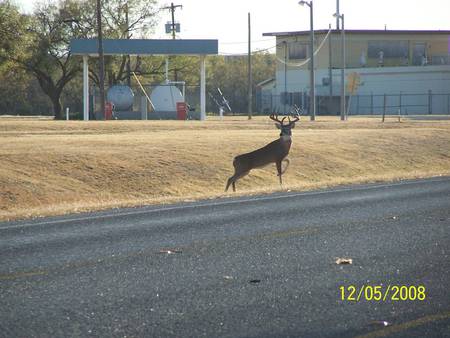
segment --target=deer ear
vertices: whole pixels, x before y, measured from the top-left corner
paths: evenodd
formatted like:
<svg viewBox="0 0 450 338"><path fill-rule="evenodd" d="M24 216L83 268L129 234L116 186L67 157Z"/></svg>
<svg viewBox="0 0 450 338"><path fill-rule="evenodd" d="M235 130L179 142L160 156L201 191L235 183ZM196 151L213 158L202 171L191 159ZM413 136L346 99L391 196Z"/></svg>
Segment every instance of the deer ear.
<svg viewBox="0 0 450 338"><path fill-rule="evenodd" d="M279 123L275 123L275 126L278 128L276 129L281 129L281 125Z"/></svg>

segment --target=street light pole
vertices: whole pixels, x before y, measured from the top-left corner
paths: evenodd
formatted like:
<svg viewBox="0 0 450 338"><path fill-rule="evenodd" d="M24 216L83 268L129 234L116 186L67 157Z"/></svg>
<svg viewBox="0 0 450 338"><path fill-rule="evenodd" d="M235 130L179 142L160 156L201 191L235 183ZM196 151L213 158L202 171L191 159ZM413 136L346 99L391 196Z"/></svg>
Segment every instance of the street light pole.
<svg viewBox="0 0 450 338"><path fill-rule="evenodd" d="M314 42L313 9L313 3L311 0L310 5L310 43L311 49L310 56L311 60L310 65L311 66L310 73L310 83L311 89L310 87L311 105L310 120L313 121L315 120L316 108L315 85L315 71L314 66L315 68L314 59Z"/></svg>
<svg viewBox="0 0 450 338"><path fill-rule="evenodd" d="M308 2L303 0L298 3L301 5L306 5L310 7L310 120L315 122L316 109L315 86L314 51L314 35L313 12L313 1Z"/></svg>
<svg viewBox="0 0 450 338"><path fill-rule="evenodd" d="M341 113L340 111L341 120L344 121L347 119L346 108L346 99L345 90L346 92L345 83L345 72L346 54L345 49L346 51L345 42L345 33L344 18L344 14L341 15L337 13L333 15L338 19L341 19L342 23L341 32L341 45L342 51L341 49L342 54L341 55L342 59L341 74L341 109L340 107Z"/></svg>
<svg viewBox="0 0 450 338"><path fill-rule="evenodd" d="M335 15L336 19L336 29L339 30L339 23L340 11L339 0L336 0L336 17Z"/></svg>

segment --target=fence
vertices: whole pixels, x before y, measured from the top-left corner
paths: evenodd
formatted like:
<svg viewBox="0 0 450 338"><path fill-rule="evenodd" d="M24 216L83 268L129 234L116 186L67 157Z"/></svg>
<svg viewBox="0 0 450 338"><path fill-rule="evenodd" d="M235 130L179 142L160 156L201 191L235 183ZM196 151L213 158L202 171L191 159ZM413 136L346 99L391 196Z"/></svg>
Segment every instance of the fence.
<svg viewBox="0 0 450 338"><path fill-rule="evenodd" d="M355 95L346 97L348 110L348 115L398 114L399 110L402 115L442 114L450 115L450 93L446 94L437 94L430 91L426 93L370 94ZM257 109L258 113L265 114L275 111L282 113L288 113L294 105L301 107L308 111L309 107L309 92L298 92L296 93L282 93L282 95L271 95L273 94L260 95L257 99ZM340 113L340 96L316 96L316 113L319 115L336 115Z"/></svg>
<svg viewBox="0 0 450 338"><path fill-rule="evenodd" d="M450 94L434 94L430 92L424 94L409 94L401 93L397 94L369 95L356 95L348 99L349 103L349 114L356 115L381 114L397 114L399 111L402 115L415 114L450 114Z"/></svg>

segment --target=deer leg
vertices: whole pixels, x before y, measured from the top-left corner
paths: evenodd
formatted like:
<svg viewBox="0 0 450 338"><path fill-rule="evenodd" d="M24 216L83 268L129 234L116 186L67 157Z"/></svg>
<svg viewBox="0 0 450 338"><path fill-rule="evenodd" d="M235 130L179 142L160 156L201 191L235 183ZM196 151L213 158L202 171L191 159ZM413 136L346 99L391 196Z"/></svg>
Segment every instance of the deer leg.
<svg viewBox="0 0 450 338"><path fill-rule="evenodd" d="M282 162L286 162L286 165L283 171L282 172L283 175L286 171L290 163L290 160L287 158L286 158L282 160Z"/></svg>
<svg viewBox="0 0 450 338"><path fill-rule="evenodd" d="M233 176L229 178L226 185L225 192L227 192L229 187L232 182L233 182L233 189L234 187L234 181L232 181L234 177L235 176Z"/></svg>
<svg viewBox="0 0 450 338"><path fill-rule="evenodd" d="M232 184L234 193L236 191L235 186L235 182L239 179L247 175L251 171L246 171L238 174L233 175L235 176L235 179L234 179Z"/></svg>
<svg viewBox="0 0 450 338"><path fill-rule="evenodd" d="M225 192L227 191L230 185L231 184L233 188L234 193L236 190L235 186L235 182L239 179L245 176L250 172L248 171L246 171L241 173L236 173L228 179L226 187Z"/></svg>
<svg viewBox="0 0 450 338"><path fill-rule="evenodd" d="M278 173L279 180L280 182L281 187L282 185L282 161L277 161L276 164L277 169Z"/></svg>

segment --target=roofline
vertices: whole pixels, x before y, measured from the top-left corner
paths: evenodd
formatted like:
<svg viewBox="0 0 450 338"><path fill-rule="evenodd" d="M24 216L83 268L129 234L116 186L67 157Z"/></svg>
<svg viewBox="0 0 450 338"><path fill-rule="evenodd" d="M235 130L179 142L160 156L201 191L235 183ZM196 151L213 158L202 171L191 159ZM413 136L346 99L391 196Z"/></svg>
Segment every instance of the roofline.
<svg viewBox="0 0 450 338"><path fill-rule="evenodd" d="M411 34L441 34L450 35L450 30L372 30L368 29L354 30L348 29L350 30L345 30L345 34ZM310 35L310 30L306 31L302 31L280 32L273 32L263 33L263 36L282 36L305 35ZM318 30L314 30L315 34L324 34L328 33L329 29L322 29ZM340 33L340 30L334 29L330 31L333 33Z"/></svg>
<svg viewBox="0 0 450 338"><path fill-rule="evenodd" d="M180 39L176 40L170 39L103 39L103 51L105 55L214 55L218 54L218 40L208 39ZM72 39L70 43L70 50L73 55L83 55L98 56L98 39Z"/></svg>

